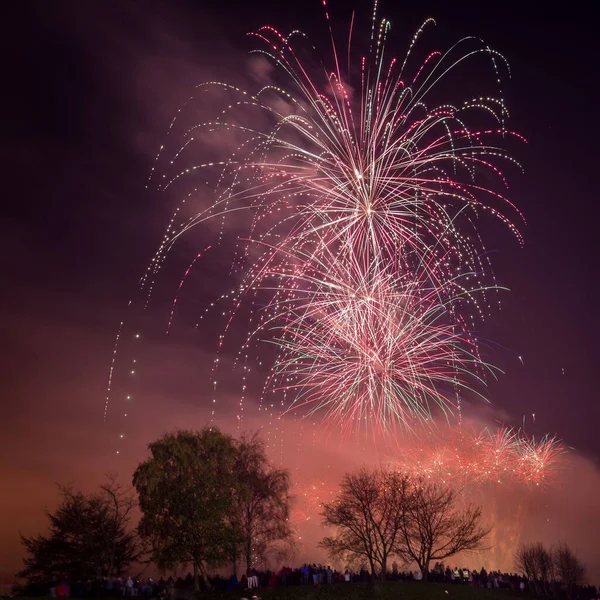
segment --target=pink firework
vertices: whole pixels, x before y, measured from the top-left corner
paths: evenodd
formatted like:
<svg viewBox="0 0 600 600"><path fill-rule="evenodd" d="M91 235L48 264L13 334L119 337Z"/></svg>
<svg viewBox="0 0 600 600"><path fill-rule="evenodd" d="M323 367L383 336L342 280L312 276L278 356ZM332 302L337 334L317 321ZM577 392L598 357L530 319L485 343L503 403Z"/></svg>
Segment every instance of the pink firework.
<svg viewBox="0 0 600 600"><path fill-rule="evenodd" d="M328 484L322 481L315 481L307 485L301 486L293 492L295 509L292 513L292 519L295 523L300 524L311 520L320 522L320 514L322 510L322 504L333 501L337 493L337 489L335 485Z"/></svg>
<svg viewBox="0 0 600 600"><path fill-rule="evenodd" d="M357 264L348 270L346 262L331 261L325 276L320 281L312 270L302 278L294 276L295 291L286 298L286 313L273 324L280 334L276 341L281 351L275 364L270 386L284 391L294 399L289 409L304 407L310 411L320 413L328 424L347 434L367 427L375 432L392 431L399 425L409 428L434 416L433 407L448 417L456 411L457 391L478 391L468 386L474 378L482 384L485 370L493 370L480 359L475 341L452 316L453 306L460 299L444 297L446 290L433 287L427 280L401 279L394 273L376 271L363 273Z"/></svg>
<svg viewBox="0 0 600 600"><path fill-rule="evenodd" d="M433 51L416 61L416 43L431 21L427 21L414 37L403 61L388 56L386 45L391 24L373 12L369 49L353 61L353 47L347 47L348 65L342 64L334 41L332 61L322 69L302 57L312 48L298 30L286 35L267 25L251 35L262 45L254 54L274 67L274 73L251 91L218 81L200 85L187 107L215 93L221 103L215 113L182 128L182 141L161 151L155 173L165 164L160 190L184 191L188 217L178 208L142 283L149 292L172 245L199 225L218 223L213 249L225 244L228 222L235 228L237 241L230 271L237 283L220 298L230 302L218 353L239 314L250 314L246 339L234 363L244 365L242 392L245 397L251 352L262 341L275 343L277 350L264 389L281 393L284 412L291 409L322 413L327 423L347 431L367 426L385 432L431 420L436 410L448 417L458 411L461 389L481 393L485 375L494 370L481 359L472 330L476 318L484 313L493 282L479 224L486 215L506 226L519 240L520 213L506 197L507 184L502 168L516 164L504 148L511 139L522 139L507 128L508 112L501 97L464 95L458 85L445 97L444 82L467 60L484 59L490 67L494 86L510 75L503 56L473 38L466 38L443 52ZM205 139L224 153L202 162L194 162L194 149ZM176 137L187 113L185 109L169 129L170 140ZM210 181L211 203L193 203ZM216 390L219 354L210 378Z"/></svg>
<svg viewBox="0 0 600 600"><path fill-rule="evenodd" d="M522 479L527 482L537 486L547 483L552 480L557 468L561 465L565 451L564 446L555 438L548 436L544 436L539 442L532 438L523 438L519 448L519 474Z"/></svg>
<svg viewBox="0 0 600 600"><path fill-rule="evenodd" d="M446 428L436 431L428 430L421 435L399 444L395 457L390 462L392 466L417 477L431 478L461 487L493 483L502 484L514 482L537 486L551 483L560 469L565 449L562 443L555 438L547 437L538 442L522 433L508 428L500 428L495 431L486 428L480 431L466 428Z"/></svg>

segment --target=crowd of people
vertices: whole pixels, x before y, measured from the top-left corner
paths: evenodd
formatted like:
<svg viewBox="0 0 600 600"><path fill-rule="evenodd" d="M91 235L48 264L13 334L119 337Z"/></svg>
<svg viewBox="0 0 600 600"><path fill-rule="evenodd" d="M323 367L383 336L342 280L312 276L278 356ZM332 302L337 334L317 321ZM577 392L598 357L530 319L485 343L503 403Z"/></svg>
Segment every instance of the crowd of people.
<svg viewBox="0 0 600 600"><path fill-rule="evenodd" d="M260 589L272 589L284 586L348 584L370 581L371 573L365 569L353 571L348 569L340 571L327 565L307 563L298 568L284 567L277 572L252 569L238 579L235 575L228 578L220 575L200 578L201 590L230 591L239 590L244 597L258 597ZM163 577L159 579L132 577L108 577L95 581L80 582L72 585L63 582L50 590L50 596L54 598L108 596L137 596L167 600L175 600L188 597L194 585L194 577L189 573L185 578ZM472 570L466 568L450 567L438 562L428 574L427 580L452 585L467 585L478 587L512 590L517 593L535 593L534 584L521 575L496 571L488 571L484 568ZM401 571L395 563L385 579L393 581L420 581L424 579L421 571ZM578 588L575 600L598 600L598 590L593 585ZM560 587L555 585L554 589L560 593Z"/></svg>
<svg viewBox="0 0 600 600"><path fill-rule="evenodd" d="M465 584L478 587L501 589L506 589L522 593L527 592L531 594L536 594L540 582L531 582L525 576L514 573L503 573L499 571L488 571L482 567L480 571L474 570L446 567L441 563L437 563L428 578L432 581L454 584ZM577 591L577 599L582 600L595 600L598 596L598 589L594 586L581 586ZM552 586L548 586L549 589L553 588L559 592L562 590L559 582L552 582Z"/></svg>

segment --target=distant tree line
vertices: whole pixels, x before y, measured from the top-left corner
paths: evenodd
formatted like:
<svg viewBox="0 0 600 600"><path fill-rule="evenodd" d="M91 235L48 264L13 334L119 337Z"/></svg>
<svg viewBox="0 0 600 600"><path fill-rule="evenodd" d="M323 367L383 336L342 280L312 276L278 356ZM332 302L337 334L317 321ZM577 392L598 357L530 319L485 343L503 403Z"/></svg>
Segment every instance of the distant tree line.
<svg viewBox="0 0 600 600"><path fill-rule="evenodd" d="M579 587L584 583L586 567L565 542L549 548L539 542L523 544L518 549L515 556L516 568L520 570L529 582L529 588L534 594L547 596L565 594L569 599L574 598Z"/></svg>

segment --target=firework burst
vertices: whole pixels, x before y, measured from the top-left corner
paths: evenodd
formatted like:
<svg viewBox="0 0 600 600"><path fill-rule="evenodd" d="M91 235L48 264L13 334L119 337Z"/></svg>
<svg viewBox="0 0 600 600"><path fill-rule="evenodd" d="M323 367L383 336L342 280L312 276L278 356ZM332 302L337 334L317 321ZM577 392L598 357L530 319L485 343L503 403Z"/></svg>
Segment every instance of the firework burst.
<svg viewBox="0 0 600 600"><path fill-rule="evenodd" d="M485 429L478 431L472 428L464 427L459 429L445 428L436 432L428 430L408 444L398 447L397 456L390 461L393 466L416 477L439 480L463 488L471 489L475 485L520 483L536 487L552 483L563 465L565 446L556 438L547 436L539 440L509 428Z"/></svg>
<svg viewBox="0 0 600 600"><path fill-rule="evenodd" d="M508 113L502 99L487 96L441 99L444 81L468 59L486 58L496 83L509 74L504 57L474 38L466 38L444 52L432 52L415 62L416 44L431 20L415 34L404 61L388 57L386 46L390 22L378 19L374 9L369 50L356 61L349 44L347 69L343 67L335 42L330 66L306 57L312 47L298 30L286 36L268 25L251 34L263 46L254 52L275 68L269 79L252 92L218 81L198 86L198 95L218 93L222 106L213 117L184 128L182 144L162 149L150 181L157 180L160 165L166 166L159 190L187 189L186 206L193 205L200 183L212 178L212 201L184 218L179 207L141 284L149 293L168 253L181 237L210 222L220 223L213 249L226 244L227 221L234 219L238 236L230 273L238 279L234 289L220 297L230 302L218 353L242 306L251 314L246 342L238 353L236 364L251 362L250 351L260 341L274 342L277 350L263 390L283 393L283 410L321 411L327 423L349 430L366 424L387 432L432 419L434 405L448 418L460 408L460 392L479 388L492 368L481 359L472 330L477 316L483 316L494 283L478 223L486 213L520 237L516 223L522 216L505 196L506 182L501 166L516 164L503 149L510 138L521 138L506 127ZM230 155L197 164L190 162L196 144L225 138L234 142ZM181 116L170 125L169 138L176 137ZM219 360L217 355L211 379L216 382Z"/></svg>
<svg viewBox="0 0 600 600"><path fill-rule="evenodd" d="M399 278L395 272L364 271L357 265L329 262L329 271L318 280L319 269L307 269L308 260L304 265L306 275L292 278L293 291L285 295L286 311L265 323L265 329L272 325L276 332L274 339L280 350L268 386L283 391L293 399L288 410L306 407L309 413L321 412L324 421L349 434L361 424L375 432L392 431L399 425L410 428L420 421L429 421L433 418L432 406L449 416L456 410L457 393L466 389L478 393L471 380L483 385L485 372L493 372L493 368L481 360L475 340L457 319L453 304L460 302L458 297L444 297L445 292L425 281L411 277Z"/></svg>

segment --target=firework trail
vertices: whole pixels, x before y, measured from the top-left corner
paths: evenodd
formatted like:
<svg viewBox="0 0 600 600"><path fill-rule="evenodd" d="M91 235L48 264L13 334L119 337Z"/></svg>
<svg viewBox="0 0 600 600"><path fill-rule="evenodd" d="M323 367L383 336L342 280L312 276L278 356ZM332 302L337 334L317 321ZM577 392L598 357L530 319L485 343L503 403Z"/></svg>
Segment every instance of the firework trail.
<svg viewBox="0 0 600 600"><path fill-rule="evenodd" d="M188 267L183 276L180 282L179 286L177 290L177 294L181 293L182 288L194 266L198 260L202 257L204 253L208 251L212 247L208 246L201 252L195 257ZM167 335L169 333L174 317L177 303L179 295L176 295L173 301L166 330Z"/></svg>

